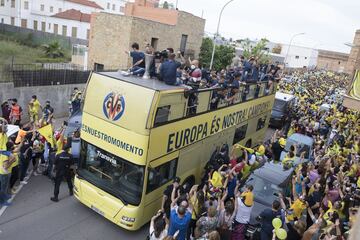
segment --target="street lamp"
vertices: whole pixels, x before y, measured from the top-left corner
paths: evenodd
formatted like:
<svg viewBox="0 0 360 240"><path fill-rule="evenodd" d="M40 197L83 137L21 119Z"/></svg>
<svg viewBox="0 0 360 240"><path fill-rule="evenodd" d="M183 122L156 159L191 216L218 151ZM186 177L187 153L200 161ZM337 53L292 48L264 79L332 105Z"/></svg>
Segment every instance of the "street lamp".
<svg viewBox="0 0 360 240"><path fill-rule="evenodd" d="M300 33L293 35L290 41L287 52L285 58L285 64L284 68L286 68L287 60L288 56L292 43L293 39L297 36L303 35L306 33L302 32L304 33Z"/></svg>
<svg viewBox="0 0 360 240"><path fill-rule="evenodd" d="M232 2L233 1L235 0L231 0L227 2L222 8L220 12L217 26L217 30L215 35L214 38L212 54L211 58L210 67L210 71L212 68L214 59L215 49L216 45L215 47L215 40L216 38L219 34L219 28L221 20L222 14L226 6Z"/></svg>

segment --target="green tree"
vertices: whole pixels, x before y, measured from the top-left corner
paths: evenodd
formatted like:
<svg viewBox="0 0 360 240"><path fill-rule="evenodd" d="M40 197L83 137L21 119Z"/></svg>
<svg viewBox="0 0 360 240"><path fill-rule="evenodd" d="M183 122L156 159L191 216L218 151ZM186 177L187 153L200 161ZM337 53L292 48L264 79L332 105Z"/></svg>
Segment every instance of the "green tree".
<svg viewBox="0 0 360 240"><path fill-rule="evenodd" d="M247 59L251 57L255 57L258 61L258 63L262 64L263 63L268 63L270 60L269 52L266 48L266 44L270 41L264 38L262 39L254 45L253 45L249 39L244 39L246 40L242 41L241 45L243 49L243 56Z"/></svg>
<svg viewBox="0 0 360 240"><path fill-rule="evenodd" d="M169 3L166 1L165 1L162 6L164 9L169 9Z"/></svg>
<svg viewBox="0 0 360 240"><path fill-rule="evenodd" d="M281 53L282 47L280 44L278 44L272 49L272 53L279 54Z"/></svg>
<svg viewBox="0 0 360 240"><path fill-rule="evenodd" d="M61 58L65 56L64 49L63 49L58 41L55 41L48 44L43 44L41 47L46 57L53 58Z"/></svg>
<svg viewBox="0 0 360 240"><path fill-rule="evenodd" d="M235 55L235 48L231 46L220 45L215 47L215 52L214 56L213 69L218 71L225 68L231 64L233 59ZM213 43L212 39L208 38L204 38L200 49L199 60L203 67L207 67L208 69L210 66L211 58L213 47Z"/></svg>

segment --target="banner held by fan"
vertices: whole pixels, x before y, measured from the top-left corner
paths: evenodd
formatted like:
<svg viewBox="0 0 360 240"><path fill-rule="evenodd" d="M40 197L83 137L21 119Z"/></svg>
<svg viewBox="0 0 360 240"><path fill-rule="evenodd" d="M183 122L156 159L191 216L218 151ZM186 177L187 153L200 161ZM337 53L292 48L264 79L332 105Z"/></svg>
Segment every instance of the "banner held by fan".
<svg viewBox="0 0 360 240"><path fill-rule="evenodd" d="M55 146L55 139L53 134L53 130L51 124L49 124L37 130L40 134L41 135L50 143L52 148L56 147Z"/></svg>

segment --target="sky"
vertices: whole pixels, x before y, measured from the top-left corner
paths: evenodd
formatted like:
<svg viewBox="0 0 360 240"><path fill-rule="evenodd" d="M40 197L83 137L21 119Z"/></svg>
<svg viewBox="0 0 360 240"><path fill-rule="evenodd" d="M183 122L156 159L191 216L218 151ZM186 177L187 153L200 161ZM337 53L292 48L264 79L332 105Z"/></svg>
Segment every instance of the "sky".
<svg viewBox="0 0 360 240"><path fill-rule="evenodd" d="M349 53L351 49L343 43L352 43L356 29L360 29L360 0L245 0L233 0L224 10L221 22L219 34L227 38L240 39L247 38L254 40L264 38L274 42L289 44L291 37L295 34L305 32L305 34L294 38L293 44L313 48L337 51ZM215 33L219 14L222 7L228 0L178 0L178 6L179 10L186 11L206 19L205 33ZM175 5L177 0L167 0Z"/></svg>

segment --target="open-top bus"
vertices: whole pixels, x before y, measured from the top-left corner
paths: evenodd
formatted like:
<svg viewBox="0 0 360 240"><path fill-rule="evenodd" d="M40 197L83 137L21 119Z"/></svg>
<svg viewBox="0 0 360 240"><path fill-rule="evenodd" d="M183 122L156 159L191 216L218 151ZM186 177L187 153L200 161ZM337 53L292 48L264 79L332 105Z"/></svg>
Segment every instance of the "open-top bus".
<svg viewBox="0 0 360 240"><path fill-rule="evenodd" d="M124 76L116 72L104 72L102 73L92 73L87 84L82 117L80 163L75 179L74 194L79 201L121 227L130 230L136 230L149 221L161 206L162 192L175 176L179 176L184 184L191 185L200 181L205 166L215 149L225 144L231 145L238 143L248 146L254 146L263 140L269 121L274 100L276 86L267 82L240 85L230 102L225 99L213 101L220 94L227 94L225 89L206 89L190 90L182 86L169 86L158 80Z"/></svg>

